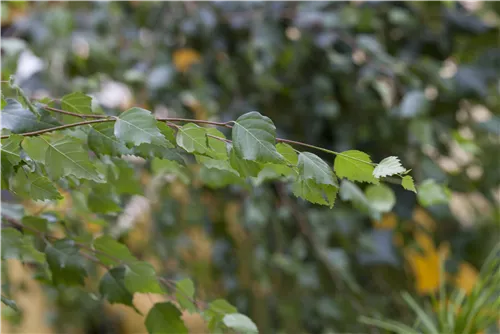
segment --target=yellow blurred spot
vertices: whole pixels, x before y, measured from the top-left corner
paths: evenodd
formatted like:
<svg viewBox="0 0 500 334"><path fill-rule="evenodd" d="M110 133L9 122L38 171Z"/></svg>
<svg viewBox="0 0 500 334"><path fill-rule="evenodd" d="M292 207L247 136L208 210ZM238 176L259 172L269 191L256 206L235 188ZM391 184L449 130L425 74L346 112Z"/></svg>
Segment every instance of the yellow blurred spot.
<svg viewBox="0 0 500 334"><path fill-rule="evenodd" d="M376 221L375 224L374 228L379 229L394 229L397 225L397 216L393 213L385 213L380 221Z"/></svg>
<svg viewBox="0 0 500 334"><path fill-rule="evenodd" d="M420 208L416 208L414 212L413 219L416 223L422 227L423 227L428 231L434 231L436 226L435 222L429 214L423 209L419 207Z"/></svg>
<svg viewBox="0 0 500 334"><path fill-rule="evenodd" d="M181 49L177 50L173 53L173 62L175 66L178 71L183 72L187 71L192 65L199 62L201 58L199 53L192 49L186 48Z"/></svg>
<svg viewBox="0 0 500 334"><path fill-rule="evenodd" d="M478 278L478 273L476 269L470 264L466 262L460 263L459 271L455 280L455 284L459 287L463 289L468 293L470 293L475 285Z"/></svg>

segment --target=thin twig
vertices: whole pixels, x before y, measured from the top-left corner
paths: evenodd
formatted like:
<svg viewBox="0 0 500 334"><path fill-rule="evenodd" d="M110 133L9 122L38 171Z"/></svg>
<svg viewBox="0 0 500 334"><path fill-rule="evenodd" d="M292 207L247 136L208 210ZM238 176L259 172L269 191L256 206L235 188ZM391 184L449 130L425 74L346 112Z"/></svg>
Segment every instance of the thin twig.
<svg viewBox="0 0 500 334"><path fill-rule="evenodd" d="M100 119L98 120L92 120L74 123L68 124L36 131L28 132L19 134L19 135L24 136L34 136L39 135L45 133L61 130L74 127L91 124L98 123L106 122L115 121L115 119ZM10 137L10 135L5 135L0 137L1 139L5 139Z"/></svg>
<svg viewBox="0 0 500 334"><path fill-rule="evenodd" d="M73 116L81 118L107 118L110 117L106 115L90 114L85 114L75 113L59 109L47 106L43 106L43 108L49 111L51 111L59 113Z"/></svg>

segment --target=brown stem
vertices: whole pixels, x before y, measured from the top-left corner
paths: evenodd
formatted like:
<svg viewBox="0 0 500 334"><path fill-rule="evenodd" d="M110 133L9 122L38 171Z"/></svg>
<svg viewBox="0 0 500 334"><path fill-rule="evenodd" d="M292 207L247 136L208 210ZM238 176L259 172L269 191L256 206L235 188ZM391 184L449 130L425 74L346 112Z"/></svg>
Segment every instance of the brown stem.
<svg viewBox="0 0 500 334"><path fill-rule="evenodd" d="M59 109L47 106L43 106L44 109L55 112L59 113L73 116L81 118L105 118L110 117L106 115L90 114L85 114L75 113Z"/></svg>
<svg viewBox="0 0 500 334"><path fill-rule="evenodd" d="M97 120L91 120L82 122L67 124L51 128L49 128L41 130L29 132L19 134L19 135L24 136L34 136L54 131L75 127L89 124L106 122L115 121L115 119L101 119ZM2 139L10 138L8 137L11 135L5 135L0 137Z"/></svg>

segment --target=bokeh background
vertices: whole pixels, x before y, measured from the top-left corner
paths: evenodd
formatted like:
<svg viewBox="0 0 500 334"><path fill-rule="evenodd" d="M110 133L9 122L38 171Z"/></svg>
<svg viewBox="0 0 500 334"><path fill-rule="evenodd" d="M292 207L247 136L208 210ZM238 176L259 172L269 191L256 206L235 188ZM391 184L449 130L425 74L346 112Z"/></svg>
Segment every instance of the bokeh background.
<svg viewBox="0 0 500 334"><path fill-rule="evenodd" d="M395 185L396 203L392 211L378 218L338 199L334 209L308 204L291 196L288 186L277 182L257 184L251 189L227 185L220 175L203 173L195 166L187 171L164 171L143 160L128 158L136 167L139 194L122 196L117 215L99 216L83 211L80 195L66 193L63 201L49 205L21 202L9 193L2 193L4 205L65 220L69 224L94 235L105 231L121 238L138 257L150 261L161 273L174 278L193 277L200 299L225 298L253 319L262 333L383 333L357 321L360 315L381 316L411 324L415 316L401 298L401 291L408 291L423 303L439 286L439 256L446 259L447 282L469 291L475 284L480 266L499 238L500 228L500 29L500 2L363 2L43 2L2 2L2 81L12 75L32 98L59 97L76 90L89 94L102 109L122 111L137 105L163 117L230 120L255 109L275 121L279 137L302 141L337 151L356 149L369 153L375 162L393 154L400 157L418 184L430 178L450 191L418 196ZM98 296L97 285L102 272L97 267L84 288L57 289L35 281L30 267L13 260L2 261L2 288L18 303L21 313L2 306L3 333L144 333L143 317L125 306L104 304ZM145 313L160 296L136 294L134 304ZM200 317L185 315L192 334L206 331ZM445 197L433 205L428 196ZM196 177L188 183L186 172Z"/></svg>

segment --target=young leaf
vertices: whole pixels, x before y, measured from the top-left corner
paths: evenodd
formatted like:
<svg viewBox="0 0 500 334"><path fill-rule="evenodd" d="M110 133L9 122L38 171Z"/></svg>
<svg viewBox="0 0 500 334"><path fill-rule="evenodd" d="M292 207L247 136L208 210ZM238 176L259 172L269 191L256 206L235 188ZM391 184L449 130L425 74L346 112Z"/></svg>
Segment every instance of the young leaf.
<svg viewBox="0 0 500 334"><path fill-rule="evenodd" d="M333 172L326 162L313 153L305 152L300 152L298 160L298 165L300 176L305 180L312 180L318 184L331 185L337 187L339 187Z"/></svg>
<svg viewBox="0 0 500 334"><path fill-rule="evenodd" d="M450 199L451 191L446 187L438 184L431 179L426 180L418 186L418 202L425 207L433 205L442 204L447 204Z"/></svg>
<svg viewBox="0 0 500 334"><path fill-rule="evenodd" d="M114 132L114 124L110 122L106 122L93 125L90 130L88 136L88 144L89 148L93 151L99 156L101 155L118 156L129 154L131 154L131 150L127 148L124 144L115 137Z"/></svg>
<svg viewBox="0 0 500 334"><path fill-rule="evenodd" d="M121 113L114 125L114 133L116 137L126 143L128 147L137 146L143 143L151 143L157 145L164 146L162 145L168 146L168 142L160 131L156 125L156 121L150 111L135 107Z"/></svg>
<svg viewBox="0 0 500 334"><path fill-rule="evenodd" d="M101 279L99 286L99 291L102 296L107 299L110 304L119 303L124 304L129 306L133 306L133 294L128 291L125 286L124 280L125 274L125 267L117 267L109 270Z"/></svg>
<svg viewBox="0 0 500 334"><path fill-rule="evenodd" d="M146 317L145 324L149 334L165 334L169 333L182 334L188 334L188 330L183 321L181 317L182 313L170 302L164 302L162 303L156 303L151 309Z"/></svg>
<svg viewBox="0 0 500 334"><path fill-rule="evenodd" d="M83 285L84 279L87 275L85 267L85 262L83 258L79 253L79 249L75 245L74 240L65 239L58 240L51 245L50 244L46 247L45 252L47 258L47 262L52 273L52 277L54 284L73 285Z"/></svg>
<svg viewBox="0 0 500 334"><path fill-rule="evenodd" d="M377 184L380 182L373 175L374 167L370 158L369 155L363 152L355 150L348 150L350 151L345 151L335 157L334 168L336 175L341 178L344 177L352 181L367 182Z"/></svg>
<svg viewBox="0 0 500 334"><path fill-rule="evenodd" d="M71 112L81 114L92 114L91 102L92 104L92 98L80 92L75 92L70 94L66 95L62 98L61 103L62 109Z"/></svg>
<svg viewBox="0 0 500 334"><path fill-rule="evenodd" d="M130 252L128 248L124 245L115 240L111 237L107 235L102 236L97 238L92 242L94 247L98 252L94 255L104 264L110 266L114 266L118 265L122 263L132 262L136 262L137 260Z"/></svg>
<svg viewBox="0 0 500 334"><path fill-rule="evenodd" d="M53 183L49 179L42 175L36 173L30 172L23 168L19 168L16 175L13 180L12 190L19 195L25 197L30 198L35 201L42 200L55 200L62 199L62 197Z"/></svg>
<svg viewBox="0 0 500 334"><path fill-rule="evenodd" d="M236 313L231 314L226 314L223 319L223 323L229 328L230 328L241 333L258 333L257 327L250 318L242 314Z"/></svg>
<svg viewBox="0 0 500 334"><path fill-rule="evenodd" d="M195 290L193 282L189 279L183 279L183 280L176 282L176 291L175 295L177 301L182 308L192 313L196 312L196 307L192 301L194 294Z"/></svg>
<svg viewBox="0 0 500 334"><path fill-rule="evenodd" d="M3 129L7 129L16 134L40 130L50 128L61 124L53 118L44 110L40 110L40 118L38 119L36 115L23 107L18 101L9 98L7 100L7 105L2 109L1 116L1 126Z"/></svg>
<svg viewBox="0 0 500 334"><path fill-rule="evenodd" d="M296 151L288 144L284 143L277 143L276 148L277 152L281 154L286 162L291 165L296 166L298 162L298 155Z"/></svg>
<svg viewBox="0 0 500 334"><path fill-rule="evenodd" d="M21 161L20 150L21 152L21 143L25 137L15 134L11 134L8 138L1 140L1 157L9 162L15 166Z"/></svg>
<svg viewBox="0 0 500 334"><path fill-rule="evenodd" d="M415 187L413 178L411 176L407 175L402 178L402 185L404 189L413 191L413 192L417 193L417 191Z"/></svg>
<svg viewBox="0 0 500 334"><path fill-rule="evenodd" d="M88 151L83 148L81 142L74 138L70 137L66 137L64 138L52 143L48 143L48 146L45 159L47 169L52 178L56 180L68 175L73 175L77 178L82 178L100 182L101 179L96 171L94 166L89 159Z"/></svg>
<svg viewBox="0 0 500 334"><path fill-rule="evenodd" d="M257 112L250 112L241 116L236 120L232 130L232 138L235 151L238 156L245 160L248 160L265 163L281 163L285 160L282 155L277 152L275 145L276 129L273 123L269 118L264 116Z"/></svg>
<svg viewBox="0 0 500 334"><path fill-rule="evenodd" d="M125 285L131 293L137 292L148 293L164 293L158 282L155 271L152 265L146 262L137 261L126 264L125 279Z"/></svg>
<svg viewBox="0 0 500 334"><path fill-rule="evenodd" d="M216 137L226 139L225 135L217 129L213 128L207 128L206 130L207 134L207 138L209 150L207 153L211 158L218 160L228 160L228 154L227 147L226 143L222 140L217 139L213 137Z"/></svg>
<svg viewBox="0 0 500 334"><path fill-rule="evenodd" d="M382 184L377 185L371 185L365 189L365 193L366 197L369 202L371 207L380 212L388 212L392 209L396 202L395 196L393 192L390 188Z"/></svg>
<svg viewBox="0 0 500 334"><path fill-rule="evenodd" d="M188 152L191 153L195 152L201 154L205 154L210 150L208 146L207 135L207 130L197 125L192 123L188 123L178 129L176 140L178 145Z"/></svg>
<svg viewBox="0 0 500 334"><path fill-rule="evenodd" d="M377 178L384 177L405 172L406 170L401 164L398 157L392 156L384 159L376 166L373 172L373 176Z"/></svg>

